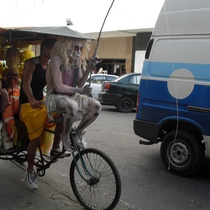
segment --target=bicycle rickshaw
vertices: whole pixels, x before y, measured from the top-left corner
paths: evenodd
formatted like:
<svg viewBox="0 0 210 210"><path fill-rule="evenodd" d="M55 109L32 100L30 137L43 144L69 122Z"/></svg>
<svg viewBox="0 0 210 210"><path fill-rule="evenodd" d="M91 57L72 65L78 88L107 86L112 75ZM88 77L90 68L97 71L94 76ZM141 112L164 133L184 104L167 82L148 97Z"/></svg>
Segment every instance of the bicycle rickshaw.
<svg viewBox="0 0 210 210"><path fill-rule="evenodd" d="M90 210L97 209L112 209L116 206L119 201L121 193L121 181L119 173L114 163L107 154L97 149L81 147L82 141L79 147L75 142L76 150L72 154L72 160L69 172L71 186L74 193L77 199L81 205ZM26 135L25 137L26 129L23 124L20 120L16 120L17 130L20 137L18 140L21 145L20 147L15 147L11 149L7 150L3 148L0 148L0 159L5 160L9 160L16 165L24 170L25 170L24 166L19 165L18 163L24 163L27 159L27 146L28 140ZM39 145L39 151L34 163L37 173L38 177L43 177L45 174L47 169L64 153L65 153L65 149L56 155L52 157L42 154L41 148ZM70 137L74 143L74 140L72 133L71 132ZM53 131L45 129L48 132L53 132Z"/></svg>
<svg viewBox="0 0 210 210"><path fill-rule="evenodd" d="M75 196L81 205L90 210L99 209L114 209L118 203L121 195L121 181L119 173L114 163L110 158L110 157L103 152L97 149L91 148L83 148L82 143L78 146L73 137L72 133L70 133L70 139L74 142L76 148L74 152L71 153L72 161L70 167L69 174L71 186ZM24 166L23 166L18 163L24 163L27 159L27 147L28 143L27 130L24 124L17 118L15 121L18 135L18 141L20 146L7 150L3 148L0 148L0 159L5 160L9 160L16 165L21 168L25 170ZM45 175L46 171L65 151L65 148L59 153L53 157L43 154L41 150L41 145L38 148L39 151L35 158L34 165L36 168L37 176L42 177ZM22 36L23 32L16 34ZM31 32L29 34L24 32L24 35L28 36ZM45 130L49 132L54 132L49 130Z"/></svg>

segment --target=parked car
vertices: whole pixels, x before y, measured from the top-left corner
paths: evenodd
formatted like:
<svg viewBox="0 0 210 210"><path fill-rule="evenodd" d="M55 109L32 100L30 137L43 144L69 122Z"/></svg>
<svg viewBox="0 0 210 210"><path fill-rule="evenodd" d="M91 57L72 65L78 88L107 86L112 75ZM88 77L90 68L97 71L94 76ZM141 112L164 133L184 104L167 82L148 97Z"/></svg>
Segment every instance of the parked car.
<svg viewBox="0 0 210 210"><path fill-rule="evenodd" d="M135 107L137 99L138 91L138 87L140 83L140 78L141 74L139 73L132 73L128 74L125 74L121 76L113 81L105 82L102 84L101 91L98 95L98 99L101 104L104 105L113 105L121 112L132 112Z"/></svg>
<svg viewBox="0 0 210 210"><path fill-rule="evenodd" d="M111 81L119 77L117 75L105 74L92 74L88 79L85 85L89 84L90 80L91 80L92 93L92 97L98 100L98 94L101 90L101 86L104 81Z"/></svg>

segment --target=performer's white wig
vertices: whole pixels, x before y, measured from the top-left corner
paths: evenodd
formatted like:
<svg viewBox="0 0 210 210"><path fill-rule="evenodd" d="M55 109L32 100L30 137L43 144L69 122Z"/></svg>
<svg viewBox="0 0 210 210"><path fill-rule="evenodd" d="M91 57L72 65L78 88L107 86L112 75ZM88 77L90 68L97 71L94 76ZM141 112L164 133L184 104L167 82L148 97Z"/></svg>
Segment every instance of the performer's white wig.
<svg viewBox="0 0 210 210"><path fill-rule="evenodd" d="M62 58L63 62L67 69L69 69L71 64L73 61L70 55L73 54L73 51L76 43L82 43L83 45L83 50L82 50L80 59L77 64L79 66L83 69L86 69L86 65L87 65L86 61L88 58L88 52L90 49L90 42L91 41L82 39L74 38L70 38L63 37L59 38L54 47L51 53L51 56L58 56Z"/></svg>

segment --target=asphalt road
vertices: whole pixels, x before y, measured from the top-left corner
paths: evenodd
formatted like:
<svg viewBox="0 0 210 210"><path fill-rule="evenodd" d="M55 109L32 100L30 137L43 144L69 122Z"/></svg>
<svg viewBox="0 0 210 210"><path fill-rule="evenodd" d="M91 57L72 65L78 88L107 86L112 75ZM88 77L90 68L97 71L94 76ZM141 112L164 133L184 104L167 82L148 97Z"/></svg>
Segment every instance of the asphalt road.
<svg viewBox="0 0 210 210"><path fill-rule="evenodd" d="M193 210L208 210L210 207L210 160L206 161L202 170L196 177L190 178L176 176L168 172L161 160L159 152L160 144L147 146L143 145L139 145L139 138L133 133L133 120L135 116L135 112L131 113L120 113L113 107L103 106L103 111L97 120L90 126L86 135L88 146L100 149L109 155L115 163L120 173L122 182L122 193L120 201L115 210L122 210L184 210L188 209ZM0 198L1 196L0 209L3 210L42 209L49 210L66 209L79 210L84 209L77 201L73 194L69 181L69 169L72 159L66 158L60 160L52 165L47 171L45 176L38 178L39 189L35 191L31 191L27 188L25 180L25 171L19 168L9 161L0 160L1 173L0 174ZM27 166L23 164L23 169Z"/></svg>

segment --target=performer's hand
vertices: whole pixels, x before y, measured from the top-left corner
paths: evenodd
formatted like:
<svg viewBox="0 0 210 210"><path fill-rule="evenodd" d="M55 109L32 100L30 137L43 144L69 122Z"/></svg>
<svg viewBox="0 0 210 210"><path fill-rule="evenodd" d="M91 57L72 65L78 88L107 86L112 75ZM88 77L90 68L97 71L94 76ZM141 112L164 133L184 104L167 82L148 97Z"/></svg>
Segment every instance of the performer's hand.
<svg viewBox="0 0 210 210"><path fill-rule="evenodd" d="M89 85L85 85L83 88L83 94L88 95L86 96L91 96L92 94L92 89Z"/></svg>
<svg viewBox="0 0 210 210"><path fill-rule="evenodd" d="M90 59L89 58L88 65L88 69L90 73L94 67L99 63L103 61L98 59L100 58L97 56L96 56L94 57Z"/></svg>

